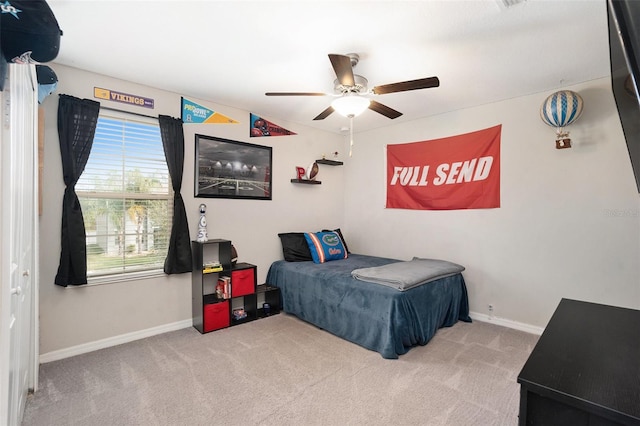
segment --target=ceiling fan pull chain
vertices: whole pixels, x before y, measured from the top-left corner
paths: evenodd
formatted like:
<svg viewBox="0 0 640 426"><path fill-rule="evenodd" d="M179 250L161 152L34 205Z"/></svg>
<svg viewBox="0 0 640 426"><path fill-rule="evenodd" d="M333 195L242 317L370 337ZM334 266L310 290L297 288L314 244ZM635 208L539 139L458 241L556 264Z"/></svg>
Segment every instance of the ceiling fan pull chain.
<svg viewBox="0 0 640 426"><path fill-rule="evenodd" d="M353 156L352 155L353 143L353 116L351 116L350 119L350 144L349 157Z"/></svg>

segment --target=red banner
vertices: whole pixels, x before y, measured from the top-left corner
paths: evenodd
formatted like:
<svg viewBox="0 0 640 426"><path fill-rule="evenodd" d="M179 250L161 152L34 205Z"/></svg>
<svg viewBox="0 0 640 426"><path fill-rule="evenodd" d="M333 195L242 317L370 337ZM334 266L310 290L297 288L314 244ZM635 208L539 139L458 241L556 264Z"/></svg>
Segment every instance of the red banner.
<svg viewBox="0 0 640 426"><path fill-rule="evenodd" d="M490 128L461 135L428 141L391 145L387 145L387 208L431 210L476 209L500 207L500 150L501 124Z"/></svg>
<svg viewBox="0 0 640 426"><path fill-rule="evenodd" d="M250 113L250 137L282 136L291 135L295 135L297 134L280 126L264 119L263 118L252 113Z"/></svg>

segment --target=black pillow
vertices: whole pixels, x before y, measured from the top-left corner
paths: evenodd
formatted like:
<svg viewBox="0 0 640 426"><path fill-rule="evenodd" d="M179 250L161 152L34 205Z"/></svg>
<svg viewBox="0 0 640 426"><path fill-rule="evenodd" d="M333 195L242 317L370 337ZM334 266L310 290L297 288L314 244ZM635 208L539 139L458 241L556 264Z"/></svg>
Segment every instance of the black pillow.
<svg viewBox="0 0 640 426"><path fill-rule="evenodd" d="M340 228L338 228L333 230L323 229L322 232L332 232L332 231L337 233L342 241L343 244L348 254L352 253L349 250L345 240L341 232Z"/></svg>
<svg viewBox="0 0 640 426"><path fill-rule="evenodd" d="M282 244L284 259L289 262L312 261L312 256L303 232L292 232L288 233L278 233Z"/></svg>

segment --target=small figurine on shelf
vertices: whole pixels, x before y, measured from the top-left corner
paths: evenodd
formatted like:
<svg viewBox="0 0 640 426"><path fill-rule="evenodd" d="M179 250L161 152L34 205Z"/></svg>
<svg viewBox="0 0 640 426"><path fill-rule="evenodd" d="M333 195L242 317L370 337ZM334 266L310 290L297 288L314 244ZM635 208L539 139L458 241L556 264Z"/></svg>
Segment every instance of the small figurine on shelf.
<svg viewBox="0 0 640 426"><path fill-rule="evenodd" d="M334 159L335 160L336 160L339 154L338 151L337 151L330 153L333 155ZM323 161L324 160L326 159L326 155L324 153L322 156Z"/></svg>
<svg viewBox="0 0 640 426"><path fill-rule="evenodd" d="M300 180L305 179L306 174L306 170L302 167L296 166L296 170L297 178L298 179Z"/></svg>
<svg viewBox="0 0 640 426"><path fill-rule="evenodd" d="M309 180L315 180L319 170L319 166L318 166L317 162L314 161L309 167L307 170L306 174L306 178Z"/></svg>
<svg viewBox="0 0 640 426"><path fill-rule="evenodd" d="M264 315L266 316L270 316L271 312L271 306L270 304L265 302L264 304L263 302L263 307Z"/></svg>
<svg viewBox="0 0 640 426"><path fill-rule="evenodd" d="M199 208L200 214L200 218L198 226L198 230L197 241L200 242L204 242L208 241L208 239L206 219L205 215L206 211L206 204L200 204Z"/></svg>

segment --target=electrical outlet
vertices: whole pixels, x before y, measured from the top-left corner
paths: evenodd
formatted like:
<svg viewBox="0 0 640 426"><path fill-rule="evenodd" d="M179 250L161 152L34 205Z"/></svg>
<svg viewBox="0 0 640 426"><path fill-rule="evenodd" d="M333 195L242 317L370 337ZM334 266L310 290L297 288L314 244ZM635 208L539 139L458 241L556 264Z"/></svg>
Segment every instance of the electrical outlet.
<svg viewBox="0 0 640 426"><path fill-rule="evenodd" d="M489 312L493 312L493 304L489 304L488 307Z"/></svg>
<svg viewBox="0 0 640 426"><path fill-rule="evenodd" d="M489 318L492 319L494 318L494 308L493 304L488 304L488 306Z"/></svg>

